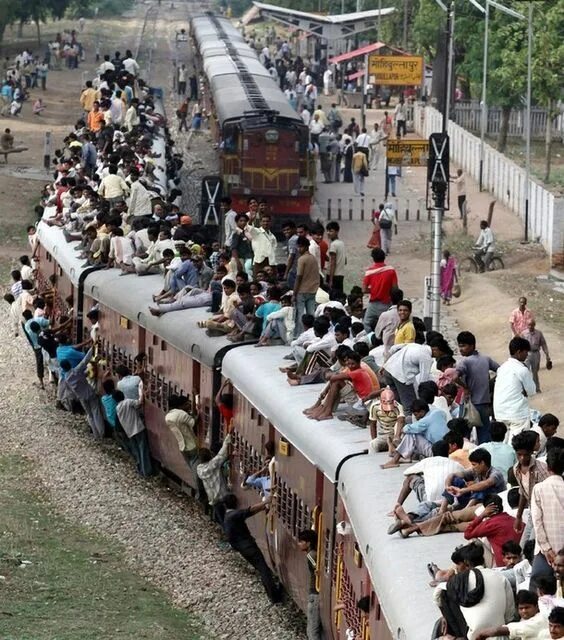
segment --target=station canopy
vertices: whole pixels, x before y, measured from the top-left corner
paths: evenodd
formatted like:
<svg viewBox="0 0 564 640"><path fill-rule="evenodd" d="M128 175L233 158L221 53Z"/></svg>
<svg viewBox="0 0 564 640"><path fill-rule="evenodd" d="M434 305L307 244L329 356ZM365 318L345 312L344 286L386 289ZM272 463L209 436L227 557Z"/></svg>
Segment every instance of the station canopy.
<svg viewBox="0 0 564 640"><path fill-rule="evenodd" d="M254 6L258 8L262 16L303 31L307 33L331 42L339 39L352 37L359 33L366 31L375 27L380 16L388 16L396 10L392 7L344 14L330 15L306 12L261 2L253 1Z"/></svg>

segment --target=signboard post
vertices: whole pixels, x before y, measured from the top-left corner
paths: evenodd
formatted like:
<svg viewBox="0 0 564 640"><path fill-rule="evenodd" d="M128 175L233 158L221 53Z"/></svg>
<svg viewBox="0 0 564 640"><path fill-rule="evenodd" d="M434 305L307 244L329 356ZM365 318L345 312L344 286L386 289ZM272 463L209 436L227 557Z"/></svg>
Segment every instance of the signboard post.
<svg viewBox="0 0 564 640"><path fill-rule="evenodd" d="M386 146L385 188L384 191L386 200L388 196L388 183L389 167L418 166L427 166L429 154L429 145L428 141L419 139L405 139L388 140Z"/></svg>
<svg viewBox="0 0 564 640"><path fill-rule="evenodd" d="M413 139L400 139L398 140L388 140L386 147L386 154L388 165L393 166L427 166L429 151L429 144L427 140Z"/></svg>
<svg viewBox="0 0 564 640"><path fill-rule="evenodd" d="M369 66L368 64L369 75L374 76L375 84L380 85L411 86L419 86L423 83L424 73L424 62L422 56L406 56L402 55L384 56L372 54L369 58Z"/></svg>

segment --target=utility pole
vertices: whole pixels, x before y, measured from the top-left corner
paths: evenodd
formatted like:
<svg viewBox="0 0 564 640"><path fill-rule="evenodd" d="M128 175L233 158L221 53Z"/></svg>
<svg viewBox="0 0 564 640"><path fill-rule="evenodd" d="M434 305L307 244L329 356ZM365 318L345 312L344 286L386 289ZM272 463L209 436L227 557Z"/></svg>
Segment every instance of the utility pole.
<svg viewBox="0 0 564 640"><path fill-rule="evenodd" d="M369 59L368 54L364 54L364 67L363 82L362 91L361 114L361 128L366 127L366 109L368 80L369 66Z"/></svg>
<svg viewBox="0 0 564 640"><path fill-rule="evenodd" d="M487 106L487 79L488 57L489 33L489 12L490 2L486 0L485 13L485 28L484 41L483 64L482 90L481 107L481 124L480 151L479 180L479 187L480 193L483 189L483 176L485 153L485 137L487 129L487 119L488 115Z"/></svg>
<svg viewBox="0 0 564 640"><path fill-rule="evenodd" d="M452 90L454 44L453 42L455 18L454 0L450 0L446 8L447 17L445 34L446 40L446 54L444 72L446 79L446 85L444 93L442 133L431 135L429 150L427 201L432 212L433 228L433 246L431 276L431 305L432 329L436 331L440 330L440 265L442 257L442 222L445 210L448 209L449 177L449 148L448 127ZM429 185L431 190L431 202L429 202Z"/></svg>
<svg viewBox="0 0 564 640"><path fill-rule="evenodd" d="M530 200L531 148L531 111L532 89L532 30L533 4L530 0L528 11L528 41L527 64L527 85L526 108L526 161L525 194L525 217L524 242L529 242L529 226Z"/></svg>

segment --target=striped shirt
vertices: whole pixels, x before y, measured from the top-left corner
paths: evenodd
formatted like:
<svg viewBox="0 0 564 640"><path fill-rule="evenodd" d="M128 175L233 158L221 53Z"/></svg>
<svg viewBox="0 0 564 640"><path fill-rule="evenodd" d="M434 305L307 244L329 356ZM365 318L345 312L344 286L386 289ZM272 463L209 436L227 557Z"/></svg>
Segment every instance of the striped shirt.
<svg viewBox="0 0 564 640"><path fill-rule="evenodd" d="M550 551L557 553L564 545L564 480L561 476L551 475L547 479L534 486L531 501L531 511L535 535L535 554L540 552L546 555Z"/></svg>

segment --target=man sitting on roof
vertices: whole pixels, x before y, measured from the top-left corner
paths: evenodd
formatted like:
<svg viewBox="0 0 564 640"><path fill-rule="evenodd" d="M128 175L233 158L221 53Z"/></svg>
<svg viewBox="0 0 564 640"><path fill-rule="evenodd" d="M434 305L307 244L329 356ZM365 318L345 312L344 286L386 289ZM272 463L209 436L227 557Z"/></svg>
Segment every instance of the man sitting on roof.
<svg viewBox="0 0 564 640"><path fill-rule="evenodd" d="M212 300L215 292L220 295L222 291L221 280L227 276L227 269L222 266L218 266L211 282L207 290L203 290L199 288L187 286L180 290L169 302L157 304L155 307L149 307L150 313L157 317L169 312L192 308L212 306Z"/></svg>
<svg viewBox="0 0 564 640"><path fill-rule="evenodd" d="M401 459L410 460L416 454L426 457L430 456L432 452L432 445L443 438L448 430L445 415L442 410L431 407L423 399L416 399L412 404L411 409L416 420L403 428L403 436L392 458L388 463L380 466L384 469L398 467Z"/></svg>
<svg viewBox="0 0 564 640"><path fill-rule="evenodd" d="M202 321L198 323L201 328L205 328L222 333L229 333L233 330L235 325L231 317L235 307L235 302L239 300L236 290L236 283L232 280L228 278L223 280L223 289L225 298L218 314L206 321Z"/></svg>
<svg viewBox="0 0 564 640"><path fill-rule="evenodd" d="M331 419L341 401L345 400L346 404L358 406L358 401L362 402L365 397L375 390L378 383L374 382L367 370L361 366L361 357L351 349L345 357L346 368L338 373L328 375L329 382L314 405L303 412L311 419L324 420ZM358 408L365 409L362 405Z"/></svg>

